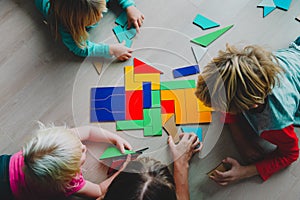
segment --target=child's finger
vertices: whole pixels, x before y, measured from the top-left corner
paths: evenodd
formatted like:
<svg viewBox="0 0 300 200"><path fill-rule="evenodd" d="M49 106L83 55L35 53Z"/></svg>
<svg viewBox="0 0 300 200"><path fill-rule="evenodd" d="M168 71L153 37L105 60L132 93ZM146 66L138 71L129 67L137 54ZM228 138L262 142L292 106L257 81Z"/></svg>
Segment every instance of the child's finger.
<svg viewBox="0 0 300 200"><path fill-rule="evenodd" d="M170 148L174 148L175 146L175 144L173 140L172 136L168 136L168 143L170 147Z"/></svg>
<svg viewBox="0 0 300 200"><path fill-rule="evenodd" d="M137 33L140 33L139 25L137 21L136 22L135 20L134 25L137 31Z"/></svg>
<svg viewBox="0 0 300 200"><path fill-rule="evenodd" d="M132 150L132 146L127 142L125 142L124 145L125 148L129 150Z"/></svg>

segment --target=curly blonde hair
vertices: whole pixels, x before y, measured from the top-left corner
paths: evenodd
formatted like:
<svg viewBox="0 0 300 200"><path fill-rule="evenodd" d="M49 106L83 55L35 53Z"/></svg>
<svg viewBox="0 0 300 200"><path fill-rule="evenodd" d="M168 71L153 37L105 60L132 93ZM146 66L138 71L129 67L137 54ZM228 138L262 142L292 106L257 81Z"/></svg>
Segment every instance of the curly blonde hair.
<svg viewBox="0 0 300 200"><path fill-rule="evenodd" d="M37 185L41 188L54 191L55 192L64 192L71 180L80 173L80 161L82 154L82 144L79 138L69 129L65 127L57 127L53 126L47 127L40 123L41 127L37 132L35 136L23 147L24 165L24 172L27 181L33 185Z"/></svg>
<svg viewBox="0 0 300 200"><path fill-rule="evenodd" d="M75 42L78 47L83 48L86 46L86 41L89 35L86 30L86 26L92 25L101 19L101 13L107 10L106 5L106 0L50 0L49 18L50 22L50 27L54 35L55 39L57 39L59 34L58 30L61 25L71 34Z"/></svg>
<svg viewBox="0 0 300 200"><path fill-rule="evenodd" d="M204 69L198 78L197 88L195 94L206 106L210 106L219 111L226 111L232 113L239 113L250 109L256 104L264 104L265 99L274 86L278 78L277 74L284 70L278 65L277 60L273 54L256 45L251 46L247 46L241 50L227 44L225 51L219 51L218 57L212 59L212 60Z"/></svg>

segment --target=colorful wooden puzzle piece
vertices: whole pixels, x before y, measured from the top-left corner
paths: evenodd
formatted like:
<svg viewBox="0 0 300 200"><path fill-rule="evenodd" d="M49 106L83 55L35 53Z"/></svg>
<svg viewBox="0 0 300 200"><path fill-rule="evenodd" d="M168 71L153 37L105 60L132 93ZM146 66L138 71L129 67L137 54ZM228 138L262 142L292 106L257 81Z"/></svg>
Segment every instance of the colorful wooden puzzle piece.
<svg viewBox="0 0 300 200"><path fill-rule="evenodd" d="M132 66L127 66L124 68L125 72L125 89L126 91L137 90L142 90L142 82L135 82L134 77L134 67Z"/></svg>
<svg viewBox="0 0 300 200"><path fill-rule="evenodd" d="M142 120L143 118L143 91L141 90L136 90L132 91L126 91L126 112L126 120Z"/></svg>
<svg viewBox="0 0 300 200"><path fill-rule="evenodd" d="M199 26L203 29L205 29L203 30L207 29L220 26L219 24L207 18L200 14L197 14L193 22L194 24Z"/></svg>
<svg viewBox="0 0 300 200"><path fill-rule="evenodd" d="M151 82L143 82L143 108L151 108L152 104L152 100L151 87Z"/></svg>
<svg viewBox="0 0 300 200"><path fill-rule="evenodd" d="M174 100L162 100L161 103L162 114L173 113L175 113L175 107Z"/></svg>
<svg viewBox="0 0 300 200"><path fill-rule="evenodd" d="M133 59L134 73L137 74L155 74L157 73L162 74L164 73L160 71L151 66L140 60L136 58Z"/></svg>
<svg viewBox="0 0 300 200"><path fill-rule="evenodd" d="M177 144L180 140L177 127L176 127L174 114L164 123L163 128L165 129L169 136L170 135L171 135L175 144Z"/></svg>
<svg viewBox="0 0 300 200"><path fill-rule="evenodd" d="M207 48L206 48L199 46L192 46L191 48L197 64L198 63L200 62L200 61L203 57L207 51Z"/></svg>
<svg viewBox="0 0 300 200"><path fill-rule="evenodd" d="M200 72L199 66L197 65L193 65L191 66L190 66L179 68L173 70L173 77L175 78L187 76L196 74Z"/></svg>
<svg viewBox="0 0 300 200"><path fill-rule="evenodd" d="M124 154L122 153L121 152L119 149L113 146L112 147L108 147L103 153L100 158L100 160L111 158L122 156L130 154L134 154L137 152L129 150L125 150L125 153Z"/></svg>
<svg viewBox="0 0 300 200"><path fill-rule="evenodd" d="M104 122L120 120L124 120L125 118L125 88L123 87L105 87L103 88L91 88L91 104L90 121L93 122Z"/></svg>
<svg viewBox="0 0 300 200"><path fill-rule="evenodd" d="M167 81L159 83L161 84L160 86L160 90L169 90L182 89L191 88L195 88L196 86L195 80L179 80L175 81Z"/></svg>
<svg viewBox="0 0 300 200"><path fill-rule="evenodd" d="M278 7L279 8L287 11L289 8L292 1L293 0L274 0L274 2L277 8Z"/></svg>
<svg viewBox="0 0 300 200"><path fill-rule="evenodd" d="M181 128L184 133L188 133L192 132L196 134L199 139L200 142L204 141L203 140L202 132L202 128L200 127L194 127L186 126L182 126Z"/></svg>
<svg viewBox="0 0 300 200"><path fill-rule="evenodd" d="M205 35L192 39L191 42L198 44L205 47L212 43L214 41L226 32L233 27L233 25L229 25L231 26L228 26L224 28L218 30Z"/></svg>
<svg viewBox="0 0 300 200"><path fill-rule="evenodd" d="M275 7L263 7L263 17L267 16L269 14L277 8Z"/></svg>
<svg viewBox="0 0 300 200"><path fill-rule="evenodd" d="M276 7L276 6L273 0L262 0L262 2L256 7Z"/></svg>
<svg viewBox="0 0 300 200"><path fill-rule="evenodd" d="M127 15L126 11L124 11L116 18L115 23L123 27L126 25L128 20L127 19Z"/></svg>

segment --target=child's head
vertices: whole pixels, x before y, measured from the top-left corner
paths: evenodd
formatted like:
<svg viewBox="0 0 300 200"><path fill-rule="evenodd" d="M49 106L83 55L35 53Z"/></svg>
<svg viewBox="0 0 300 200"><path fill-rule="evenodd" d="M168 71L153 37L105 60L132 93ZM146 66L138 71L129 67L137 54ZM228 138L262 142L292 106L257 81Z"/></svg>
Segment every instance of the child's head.
<svg viewBox="0 0 300 200"><path fill-rule="evenodd" d="M109 187L105 197L103 198L106 200L117 200L121 199L126 200L149 200L166 199L171 200L176 199L176 195L174 179L169 170L167 166L162 164L158 161L148 158L141 158L134 161L129 162L125 169L115 178Z"/></svg>
<svg viewBox="0 0 300 200"><path fill-rule="evenodd" d="M78 47L83 47L86 45L85 42L88 37L88 34L85 27L91 25L95 24L97 22L101 19L102 12L106 10L106 0L50 0L50 10L49 8L50 24L56 39L58 36L58 29L61 24L72 36Z"/></svg>
<svg viewBox="0 0 300 200"><path fill-rule="evenodd" d="M25 178L33 184L37 184L45 187L50 186L57 191L62 191L66 187L73 177L74 177L80 172L81 158L83 154L82 150L83 146L78 137L65 127L53 127L41 127L37 132L36 136L31 139L23 148L24 164L25 164L24 168Z"/></svg>
<svg viewBox="0 0 300 200"><path fill-rule="evenodd" d="M199 76L197 85L196 96L208 106L212 106L215 110L226 111L232 113L239 113L250 109L254 106L264 104L265 99L272 89L277 79L277 74L282 70L279 66L275 57L269 52L258 46L247 46L243 49L239 50L232 46L227 45L225 51L219 51L218 57L212 59L212 61L206 66Z"/></svg>

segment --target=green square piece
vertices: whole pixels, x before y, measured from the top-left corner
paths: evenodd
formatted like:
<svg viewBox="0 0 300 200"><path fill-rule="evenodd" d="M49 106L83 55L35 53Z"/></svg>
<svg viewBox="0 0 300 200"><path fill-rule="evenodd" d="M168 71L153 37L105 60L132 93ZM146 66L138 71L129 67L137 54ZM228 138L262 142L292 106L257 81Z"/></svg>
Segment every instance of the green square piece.
<svg viewBox="0 0 300 200"><path fill-rule="evenodd" d="M130 130L143 129L144 127L144 120L127 120L123 121L117 121L116 124L116 128L118 131L121 130Z"/></svg>
<svg viewBox="0 0 300 200"><path fill-rule="evenodd" d="M125 150L125 152L123 155L119 149L113 146L109 147L103 152L103 153L100 158L100 160L110 158L122 156L130 154L132 154L136 153L136 152L129 150Z"/></svg>
<svg viewBox="0 0 300 200"><path fill-rule="evenodd" d="M178 80L176 81L171 81L161 82L160 87L161 90L168 90L183 89L192 88L196 88L196 85L195 80Z"/></svg>

